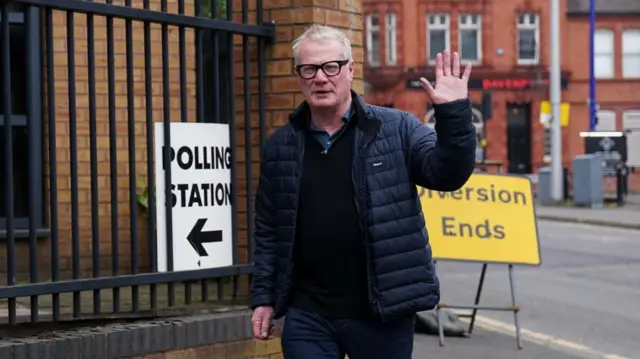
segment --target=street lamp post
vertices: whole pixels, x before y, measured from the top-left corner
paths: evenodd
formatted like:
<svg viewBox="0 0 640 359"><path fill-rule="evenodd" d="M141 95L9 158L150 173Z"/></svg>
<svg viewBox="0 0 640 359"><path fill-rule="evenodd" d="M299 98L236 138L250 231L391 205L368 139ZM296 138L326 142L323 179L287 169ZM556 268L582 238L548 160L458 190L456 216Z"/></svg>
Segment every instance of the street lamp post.
<svg viewBox="0 0 640 359"><path fill-rule="evenodd" d="M550 0L550 56L550 100L552 112L551 133L551 200L559 202L563 200L563 184L562 147L561 121L560 117L561 113L561 62L560 45L561 41L560 32L560 0Z"/></svg>

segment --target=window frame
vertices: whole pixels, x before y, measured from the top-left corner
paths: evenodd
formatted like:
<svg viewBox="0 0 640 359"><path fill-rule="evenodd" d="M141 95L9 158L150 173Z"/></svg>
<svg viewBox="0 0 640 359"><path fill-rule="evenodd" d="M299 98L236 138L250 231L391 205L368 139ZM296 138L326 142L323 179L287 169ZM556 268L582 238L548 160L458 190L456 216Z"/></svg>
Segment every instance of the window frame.
<svg viewBox="0 0 640 359"><path fill-rule="evenodd" d="M626 110L623 112L622 121L622 130L626 132L627 131L639 131L640 133L640 109L628 109L630 110ZM634 121L629 118L637 119L638 123L638 127L631 127L630 122L635 125L635 121Z"/></svg>
<svg viewBox="0 0 640 359"><path fill-rule="evenodd" d="M601 132L612 131L616 131L617 125L617 114L615 110L607 109L600 109L597 111L598 123L596 126L595 131ZM607 118L611 124L612 124L613 128L599 128L602 124L602 118Z"/></svg>
<svg viewBox="0 0 640 359"><path fill-rule="evenodd" d="M385 14L385 61L386 65L393 66L397 65L397 14L392 12Z"/></svg>
<svg viewBox="0 0 640 359"><path fill-rule="evenodd" d="M632 108L624 111L622 118L622 130L626 133L627 139L628 154L627 165L631 167L640 168L640 156L636 149L640 148L640 108Z"/></svg>
<svg viewBox="0 0 640 359"><path fill-rule="evenodd" d="M593 52L594 60L594 78L599 79L612 79L616 76L615 61L615 33L613 29L607 28L596 28L594 34L594 54ZM598 74L598 69L602 68L601 66L597 66L596 61L596 57L599 55L606 55L611 57L611 62L610 75L604 76ZM599 32L600 34L605 33L610 39L610 49L607 53L603 53L599 52L598 47L597 41Z"/></svg>
<svg viewBox="0 0 640 359"><path fill-rule="evenodd" d="M31 221L35 222L35 228L39 230L44 229L45 225L44 221L45 213L44 203L45 183L44 179L45 165L43 147L44 140L43 125L43 93L42 89L43 72L46 71L43 60L43 45L41 33L41 27L40 8L24 6L24 10L14 9L9 13L9 24L19 24L24 26L26 48L25 52L26 72L24 76L26 83L26 104L27 112L23 115L11 115L9 121L12 128L26 127L28 134L28 152L27 156L28 166L28 171L33 171L35 180L26 187L26 195L29 209L34 208L35 218L23 217L13 217L14 230L28 230ZM0 217L0 237L6 236L7 217ZM5 115L0 112L0 127L5 125ZM0 191L5 191L3 187Z"/></svg>
<svg viewBox="0 0 640 359"><path fill-rule="evenodd" d="M373 33L376 32L378 33L378 38L380 41L382 34L381 35L380 17L378 13L369 13L365 15L366 29L365 27L366 39L366 55L367 65L374 67L379 67L382 61L381 57L381 48L378 48L378 57L377 61L373 61L373 47L372 43L373 39ZM378 25L374 25L372 20L374 17L378 19ZM380 47L380 43L377 45Z"/></svg>
<svg viewBox="0 0 640 359"><path fill-rule="evenodd" d="M435 65L436 59L430 57L431 51L431 30L445 30L445 50L450 50L451 24L451 18L450 14L442 12L435 12L433 13L426 13L426 23L427 27L426 36L427 47L426 45L427 54L426 52L428 65ZM445 19L444 24L431 23L431 16L444 16Z"/></svg>
<svg viewBox="0 0 640 359"><path fill-rule="evenodd" d="M535 12L523 12L521 13L517 13L516 20L516 56L518 65L538 65L540 62L541 53L540 38L540 14ZM534 29L535 51L535 59L520 59L520 30L531 30ZM520 21L520 16L524 16L525 20L522 24ZM533 21L526 21L531 20Z"/></svg>
<svg viewBox="0 0 640 359"><path fill-rule="evenodd" d="M482 14L478 13L461 13L458 17L458 50L460 57L461 62L477 65L482 63L483 56L482 45ZM462 32L465 30L471 30L476 31L476 45L478 50L477 55L477 59L473 60L463 59L462 56ZM477 24L465 23L462 19L467 18L469 19L473 16L477 16Z"/></svg>
<svg viewBox="0 0 640 359"><path fill-rule="evenodd" d="M621 44L622 44L621 55L622 77L628 79L636 79L640 78L640 68L635 75L625 73L625 60L628 56L632 56L636 57L640 59L640 47L637 52L632 52L628 49L625 48L625 37L631 35L635 35L640 40L640 28L628 28L623 30Z"/></svg>

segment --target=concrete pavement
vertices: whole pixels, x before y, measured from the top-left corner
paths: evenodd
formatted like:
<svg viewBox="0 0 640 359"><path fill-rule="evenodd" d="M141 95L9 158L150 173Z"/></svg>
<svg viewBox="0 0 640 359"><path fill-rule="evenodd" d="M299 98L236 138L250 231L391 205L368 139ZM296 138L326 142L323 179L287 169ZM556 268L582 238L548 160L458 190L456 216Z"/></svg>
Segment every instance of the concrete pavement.
<svg viewBox="0 0 640 359"><path fill-rule="evenodd" d="M513 338L501 336L512 333L513 315L509 313L481 311L477 327L486 331L474 331L473 337L486 335L483 340L446 338L446 346L439 349L436 338L423 338L425 355L414 358L551 358L640 358L640 342L638 336L640 325L640 263L640 231L636 231L571 223L550 222L541 220L539 226L542 263L541 267L515 267L516 303L522 307L520 314L525 349L518 352ZM443 302L471 305L474 297L481 264L438 262L438 273L441 283ZM489 265L481 305L508 305L510 301L507 267L503 265ZM536 355L535 351L544 349L553 351ZM428 355L427 349L434 354Z"/></svg>

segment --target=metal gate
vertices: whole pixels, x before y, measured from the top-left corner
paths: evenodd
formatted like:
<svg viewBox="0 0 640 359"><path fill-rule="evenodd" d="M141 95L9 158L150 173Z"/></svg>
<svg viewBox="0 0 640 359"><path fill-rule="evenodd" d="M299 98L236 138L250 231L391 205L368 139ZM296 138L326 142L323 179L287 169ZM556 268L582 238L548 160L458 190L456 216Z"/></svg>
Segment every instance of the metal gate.
<svg viewBox="0 0 640 359"><path fill-rule="evenodd" d="M146 0L142 1L20 0L2 4L0 24L0 102L1 124L0 237L6 249L0 255L6 282L0 282L0 309L7 309L4 321L13 324L23 321L55 321L108 314L144 316L158 314L160 310L196 303L237 298L252 271L251 260L252 174L252 128L259 132L260 147L266 136L264 104L264 48L274 41L274 24L263 22L261 0L250 9L256 20L250 25L248 0L241 0L242 9L233 9L233 0ZM233 248L233 265L224 268L173 271L171 245L167 245L167 272L158 272L156 229L154 145L154 125L161 121L168 130L170 122L202 122L227 123L230 127ZM171 226L171 207L167 201L167 227ZM165 144L170 142L170 132L165 132Z"/></svg>

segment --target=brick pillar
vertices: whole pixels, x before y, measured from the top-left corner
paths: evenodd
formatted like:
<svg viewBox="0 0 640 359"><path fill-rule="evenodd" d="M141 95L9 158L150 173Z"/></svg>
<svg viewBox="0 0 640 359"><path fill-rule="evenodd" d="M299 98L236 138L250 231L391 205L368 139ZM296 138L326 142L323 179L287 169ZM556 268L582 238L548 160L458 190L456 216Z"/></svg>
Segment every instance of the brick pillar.
<svg viewBox="0 0 640 359"><path fill-rule="evenodd" d="M276 44L265 47L265 97L267 130L269 135L276 129L288 122L288 116L294 108L304 100L299 90L294 72L294 64L292 52L292 41L303 33L306 28L313 23L323 24L340 28L346 32L352 44L355 69L354 89L362 96L364 91L363 74L363 45L361 0L264 0L264 21L275 20L277 37ZM259 165L259 156L258 127L259 123L257 89L257 46L251 44L251 81L252 138L253 186L255 195ZM247 252L245 248L247 241L246 183L245 158L244 148L238 148L238 172L240 184L238 201L240 230L240 259L245 262ZM244 146L244 96L243 87L244 75L242 67L242 39L236 35L235 73L237 80L236 84L237 98L238 144ZM249 22L256 24L255 0L250 0ZM241 21L241 1L234 0L235 21Z"/></svg>

